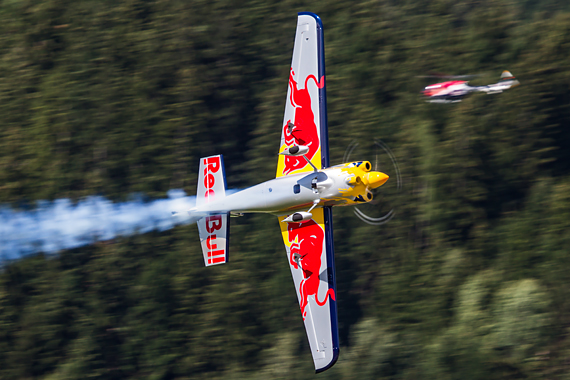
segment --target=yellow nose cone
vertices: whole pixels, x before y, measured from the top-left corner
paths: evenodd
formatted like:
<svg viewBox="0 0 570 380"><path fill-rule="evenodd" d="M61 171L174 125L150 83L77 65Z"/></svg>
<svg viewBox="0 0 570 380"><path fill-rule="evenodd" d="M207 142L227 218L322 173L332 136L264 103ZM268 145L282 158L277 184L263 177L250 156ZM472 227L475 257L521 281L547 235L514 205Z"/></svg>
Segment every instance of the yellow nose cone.
<svg viewBox="0 0 570 380"><path fill-rule="evenodd" d="M384 184L389 178L389 176L384 173L380 172L369 172L365 174L365 182L368 182L367 186L374 189Z"/></svg>

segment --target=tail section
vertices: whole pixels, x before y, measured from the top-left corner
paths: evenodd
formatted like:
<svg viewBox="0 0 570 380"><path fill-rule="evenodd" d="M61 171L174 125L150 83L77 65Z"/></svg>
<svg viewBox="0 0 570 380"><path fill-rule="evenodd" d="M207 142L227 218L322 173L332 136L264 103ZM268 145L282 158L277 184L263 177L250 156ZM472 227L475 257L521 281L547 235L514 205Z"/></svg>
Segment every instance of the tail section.
<svg viewBox="0 0 570 380"><path fill-rule="evenodd" d="M520 83L510 72L506 70L502 72L500 79L496 84L492 84L485 87L485 86L482 87L482 91L488 94L500 93L506 90L516 86L520 84Z"/></svg>
<svg viewBox="0 0 570 380"><path fill-rule="evenodd" d="M205 264L207 266L226 263L228 261L229 235L229 213L203 216L196 212L190 211L191 215L195 215L198 219L197 223ZM196 205L197 208L216 199L225 198L226 186L223 157L220 155L201 158L200 161L199 175L197 188Z"/></svg>
<svg viewBox="0 0 570 380"><path fill-rule="evenodd" d="M505 70L501 75L501 78L498 84L501 84L505 86L509 86L506 89L514 87L520 84L520 83L510 72Z"/></svg>

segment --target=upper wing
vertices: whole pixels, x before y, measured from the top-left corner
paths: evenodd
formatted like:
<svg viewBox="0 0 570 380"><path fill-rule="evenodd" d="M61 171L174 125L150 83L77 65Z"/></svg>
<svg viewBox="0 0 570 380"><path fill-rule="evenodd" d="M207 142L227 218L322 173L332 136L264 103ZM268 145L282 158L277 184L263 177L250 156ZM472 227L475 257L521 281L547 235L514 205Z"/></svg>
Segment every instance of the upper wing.
<svg viewBox="0 0 570 380"><path fill-rule="evenodd" d="M317 15L310 13L299 13L298 17L292 61L291 65L279 153L286 148L295 145L304 145L310 147L306 157L319 169L329 166L328 147L324 58L324 44L322 24L320 19ZM297 173L314 171L302 156L287 156L279 155L276 177Z"/></svg>
<svg viewBox="0 0 570 380"><path fill-rule="evenodd" d="M282 236L286 247L288 260L293 278L315 366L316 372L321 372L331 367L337 361L339 353L337 308L336 303L336 289L332 224L332 212L330 207L316 208L312 211L313 219L302 223L289 223L283 222L284 217L279 217Z"/></svg>

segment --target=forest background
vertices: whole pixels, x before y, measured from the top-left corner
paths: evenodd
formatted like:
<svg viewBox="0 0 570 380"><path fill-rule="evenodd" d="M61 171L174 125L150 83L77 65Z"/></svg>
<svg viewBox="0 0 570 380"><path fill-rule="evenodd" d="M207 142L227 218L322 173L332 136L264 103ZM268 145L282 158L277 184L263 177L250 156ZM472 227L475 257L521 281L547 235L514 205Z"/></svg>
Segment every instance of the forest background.
<svg viewBox="0 0 570 380"><path fill-rule="evenodd" d="M389 181L381 195L385 207L394 207L397 215L385 226L370 226L359 221L349 209L334 209L334 224L341 347L339 363L319 377L334 379L570 379L570 232L570 15L566 2L491 0L322 1L310 6L301 1L53 0L2 0L0 10L0 204L16 208L41 200L70 198L76 201L97 193L119 203L137 192L155 200L174 187L195 195L199 157L224 153L229 188L243 188L274 177L297 11L312 11L320 15L324 23L331 163L341 163L346 147L353 141L382 140L393 150L403 177L400 192ZM267 215L251 215L232 220L231 262L205 269L195 225L107 241L53 255L39 254L4 263L0 275L0 379L312 379L314 370L277 222ZM452 74L484 73L471 84L494 83L504 68L513 72L522 85L499 95L474 95L457 104L428 104L418 94L430 82L416 76L437 72Z"/></svg>

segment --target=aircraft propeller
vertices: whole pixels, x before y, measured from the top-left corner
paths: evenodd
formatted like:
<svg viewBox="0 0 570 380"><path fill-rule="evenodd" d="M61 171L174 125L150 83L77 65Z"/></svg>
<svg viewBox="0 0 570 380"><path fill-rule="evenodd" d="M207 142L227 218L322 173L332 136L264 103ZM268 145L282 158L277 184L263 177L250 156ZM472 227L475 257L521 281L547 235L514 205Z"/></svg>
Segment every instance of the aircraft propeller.
<svg viewBox="0 0 570 380"><path fill-rule="evenodd" d="M379 139L376 139L365 144L360 144L357 140L353 140L348 146L344 155L343 162L348 162L357 160L361 157L354 154L355 149L364 150L368 153L362 157L374 157L374 160L370 160L372 167L371 171L378 171L386 173L391 177L387 184L394 183L396 184L388 187L397 193L401 192L402 182L400 172L397 161L393 153L387 145ZM373 200L365 204L354 207L354 212L356 216L364 222L371 225L383 225L392 219L395 214L395 209L385 199L386 186L382 186L382 190L370 189L373 195ZM386 158L387 155L389 162Z"/></svg>

